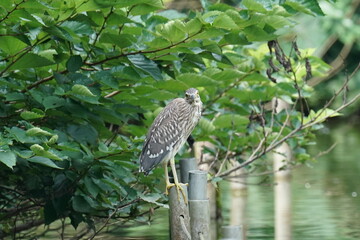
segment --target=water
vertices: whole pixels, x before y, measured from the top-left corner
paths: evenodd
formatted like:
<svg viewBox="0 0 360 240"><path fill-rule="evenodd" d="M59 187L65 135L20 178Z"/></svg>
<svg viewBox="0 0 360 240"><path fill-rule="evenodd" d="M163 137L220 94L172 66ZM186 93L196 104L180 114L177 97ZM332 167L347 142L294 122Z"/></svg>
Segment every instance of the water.
<svg viewBox="0 0 360 240"><path fill-rule="evenodd" d="M318 139L319 144L311 148L312 155L316 155L320 152L328 149L333 143L337 142L336 148L328 154L321 157L314 162L310 162L308 166L304 166L293 170L292 189L292 228L293 240L351 240L360 239L360 130L360 126L356 127L349 125L342 124L328 129L328 134L319 134ZM274 201L272 180L262 185L249 185L246 215L247 215L247 239L254 240L274 239ZM132 239L161 240L169 239L168 209L155 210L150 226L146 222L133 225L111 228L111 233L104 233L98 238L128 240ZM223 224L229 224L230 202L228 184L222 184ZM261 178L250 178L250 182L260 182ZM232 208L232 212L237 211Z"/></svg>
<svg viewBox="0 0 360 240"><path fill-rule="evenodd" d="M360 239L360 133L353 126L344 126L331 127L331 134L319 135L319 144L310 150L315 155L320 152L326 150L335 142L337 142L336 148L328 154L318 158L316 162L309 163L311 167L306 166L293 170L292 193L292 225L293 239L298 240L351 240ZM274 239L273 195L272 186L250 186L248 198L248 229L247 233L248 239Z"/></svg>

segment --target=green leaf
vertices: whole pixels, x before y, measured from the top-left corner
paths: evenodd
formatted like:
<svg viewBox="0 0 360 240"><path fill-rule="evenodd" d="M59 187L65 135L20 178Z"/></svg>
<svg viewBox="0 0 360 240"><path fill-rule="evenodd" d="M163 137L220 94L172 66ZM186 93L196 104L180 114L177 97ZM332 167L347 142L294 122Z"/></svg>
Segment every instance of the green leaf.
<svg viewBox="0 0 360 240"><path fill-rule="evenodd" d="M80 143L88 143L92 145L95 145L97 141L98 137L98 133L95 128L91 125L69 125L67 128L68 133L77 141Z"/></svg>
<svg viewBox="0 0 360 240"><path fill-rule="evenodd" d="M46 58L36 54L32 53L28 53L22 57L19 57L17 61L9 68L10 70L19 69L34 68L52 65L55 64L54 62L49 60Z"/></svg>
<svg viewBox="0 0 360 240"><path fill-rule="evenodd" d="M32 136L36 136L40 135L47 136L51 136L53 135L49 132L42 129L38 127L34 127L32 128L27 130L26 133L27 135Z"/></svg>
<svg viewBox="0 0 360 240"><path fill-rule="evenodd" d="M185 28L188 34L191 35L195 34L196 33L200 32L200 30L201 30L203 26L201 22L198 18L194 18L196 19L191 19L190 21L185 24Z"/></svg>
<svg viewBox="0 0 360 240"><path fill-rule="evenodd" d="M244 78L244 81L253 82L269 82L269 79L266 77L258 73L253 73L249 75Z"/></svg>
<svg viewBox="0 0 360 240"><path fill-rule="evenodd" d="M250 122L249 121L248 117L246 117L236 114L223 114L221 115L213 121L213 123L216 128L229 128L246 125Z"/></svg>
<svg viewBox="0 0 360 240"><path fill-rule="evenodd" d="M58 140L59 136L56 134L52 136L47 142L47 144L52 145L50 144L55 144Z"/></svg>
<svg viewBox="0 0 360 240"><path fill-rule="evenodd" d="M107 33L103 33L100 38L100 42L107 43L108 43L119 46L120 48L124 48L129 47L134 43L135 43L137 39L132 35L128 34L120 34L122 35Z"/></svg>
<svg viewBox="0 0 360 240"><path fill-rule="evenodd" d="M226 81L231 80L237 79L242 77L246 74L242 72L234 69L224 69L224 70L215 74L211 76L213 79L221 81L226 80Z"/></svg>
<svg viewBox="0 0 360 240"><path fill-rule="evenodd" d="M75 211L84 213L88 213L92 211L92 208L88 202L88 200L87 202L83 196L76 195L72 200L72 206Z"/></svg>
<svg viewBox="0 0 360 240"><path fill-rule="evenodd" d="M30 120L39 118L43 118L45 115L45 114L42 110L38 109L35 109L35 108L30 111L25 111L21 112L20 116L24 119L26 120Z"/></svg>
<svg viewBox="0 0 360 240"><path fill-rule="evenodd" d="M13 55L17 53L23 49L28 45L24 43L24 42L15 37L11 36L0 36L0 49L10 55Z"/></svg>
<svg viewBox="0 0 360 240"><path fill-rule="evenodd" d="M155 84L155 87L166 90L171 91L183 91L187 89L188 87L185 83L176 80L170 79L171 80L159 81Z"/></svg>
<svg viewBox="0 0 360 240"><path fill-rule="evenodd" d="M89 24L85 21L80 22L78 21L64 21L60 26L66 30L70 32L72 32L76 34L85 35L83 34L89 35L93 33L93 31Z"/></svg>
<svg viewBox="0 0 360 240"><path fill-rule="evenodd" d="M147 58L143 55L139 54L135 54L137 55L130 55L127 57L129 60L136 68L140 69L149 74L156 80L162 80L163 78L160 70L155 62Z"/></svg>
<svg viewBox="0 0 360 240"><path fill-rule="evenodd" d="M52 27L44 28L43 28L45 32L46 32L59 38L66 40L70 42L74 42L74 38L71 36L69 32L68 32L64 29L60 27L56 26L50 26Z"/></svg>
<svg viewBox="0 0 360 240"><path fill-rule="evenodd" d="M16 165L16 155L12 152L8 150L6 151L0 150L0 161L8 167L12 169L14 168L12 167Z"/></svg>
<svg viewBox="0 0 360 240"><path fill-rule="evenodd" d="M284 5L286 6L290 6L292 8L297 11L303 12L309 14L315 13L316 14L320 16L324 16L322 9L321 9L317 0L295 0L297 1L291 0L287 0Z"/></svg>
<svg viewBox="0 0 360 240"><path fill-rule="evenodd" d="M205 132L209 133L215 130L215 128L216 128L212 122L204 117L202 117L199 122L199 124L198 124L200 128L204 130Z"/></svg>
<svg viewBox="0 0 360 240"><path fill-rule="evenodd" d="M131 12L133 16L140 15L144 15L155 11L163 8L164 7L162 1L163 0L148 0L143 4L139 4L133 7Z"/></svg>
<svg viewBox="0 0 360 240"><path fill-rule="evenodd" d="M242 4L248 9L254 11L264 13L268 12L267 11L262 4L259 3L254 0L242 0L241 3Z"/></svg>
<svg viewBox="0 0 360 240"><path fill-rule="evenodd" d="M276 38L276 35L268 33L261 28L257 26L251 26L246 28L242 31L244 31L245 35L249 41L267 41L272 40Z"/></svg>
<svg viewBox="0 0 360 240"><path fill-rule="evenodd" d="M94 183L90 177L85 177L84 181L86 188L91 195L95 198L96 198L100 191L100 188Z"/></svg>
<svg viewBox="0 0 360 240"><path fill-rule="evenodd" d="M213 26L218 28L231 29L237 29L238 27L236 23L234 22L232 18L224 13L216 17L213 23Z"/></svg>
<svg viewBox="0 0 360 240"><path fill-rule="evenodd" d="M183 82L187 84L190 87L200 87L207 86L211 85L212 86L217 84L217 82L210 78L206 76L200 75L193 73L186 73L179 75L177 78L178 80Z"/></svg>
<svg viewBox="0 0 360 240"><path fill-rule="evenodd" d="M63 159L56 155L56 153L52 150L45 150L41 145L37 144L33 144L30 148L36 155L47 158L58 161L62 161Z"/></svg>
<svg viewBox="0 0 360 240"><path fill-rule="evenodd" d="M58 215L54 206L51 200L47 201L44 207L44 216L45 224L48 225L52 223L53 222L58 219Z"/></svg>
<svg viewBox="0 0 360 240"><path fill-rule="evenodd" d="M170 21L157 27L157 30L161 36L173 43L179 42L185 39L186 37L186 27L184 23L179 20L172 20Z"/></svg>
<svg viewBox="0 0 360 240"><path fill-rule="evenodd" d="M152 93L146 95L147 98L159 100L161 101L175 98L176 96L176 95L170 92L162 90L158 90L151 92Z"/></svg>
<svg viewBox="0 0 360 240"><path fill-rule="evenodd" d="M20 128L16 127L12 127L11 129L7 128L6 129L9 134L17 141L21 143L34 143L38 142L37 138L36 138L26 135L26 131Z"/></svg>
<svg viewBox="0 0 360 240"><path fill-rule="evenodd" d="M305 118L304 119L304 124L311 122L319 123L323 122L329 118L332 117L340 116L341 114L331 109L327 108L325 109L321 109L317 112L311 110L309 115Z"/></svg>
<svg viewBox="0 0 360 240"><path fill-rule="evenodd" d="M55 164L54 162L47 158L38 156L36 156L34 157L28 158L27 161L39 164L52 168L59 169L64 169L60 167Z"/></svg>
<svg viewBox="0 0 360 240"><path fill-rule="evenodd" d="M81 56L77 55L74 55L70 57L66 64L66 67L69 72L75 72L80 69L83 64Z"/></svg>
<svg viewBox="0 0 360 240"><path fill-rule="evenodd" d="M170 207L166 204L163 204L156 201L159 200L161 197L161 195L157 193L153 193L151 194L146 194L148 195L140 194L140 198L145 201L151 203L155 204L161 207L168 208Z"/></svg>
<svg viewBox="0 0 360 240"><path fill-rule="evenodd" d="M93 94L86 86L78 84L76 84L72 86L72 93L77 94L83 96L90 97L94 97L97 96Z"/></svg>
<svg viewBox="0 0 360 240"><path fill-rule="evenodd" d="M66 100L62 98L55 96L49 96L45 97L42 103L46 110L60 107L65 105L66 104Z"/></svg>

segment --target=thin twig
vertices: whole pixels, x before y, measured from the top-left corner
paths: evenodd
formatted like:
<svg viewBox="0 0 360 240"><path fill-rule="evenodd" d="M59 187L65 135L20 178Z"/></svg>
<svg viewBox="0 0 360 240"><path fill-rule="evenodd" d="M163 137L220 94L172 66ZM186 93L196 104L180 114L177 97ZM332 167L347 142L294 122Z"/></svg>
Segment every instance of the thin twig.
<svg viewBox="0 0 360 240"><path fill-rule="evenodd" d="M219 175L228 159L228 157L230 153L230 149L232 141L233 135L233 130L232 133L231 133L228 145L226 154L225 155L224 159L221 164L218 171L215 175L216 178Z"/></svg>
<svg viewBox="0 0 360 240"><path fill-rule="evenodd" d="M19 6L23 3L27 1L28 0L22 0L21 2L17 3L15 3L15 7L11 10L8 12L7 13L1 20L0 18L0 23L7 19L11 13L12 14L15 10L16 11Z"/></svg>
<svg viewBox="0 0 360 240"><path fill-rule="evenodd" d="M133 52L127 53L123 53L110 57L108 57L104 59L93 63L85 62L84 65L91 66L99 65L109 61L117 59L123 57L135 55L140 54L146 54L160 52L164 50L170 49L176 46L186 42L193 37L199 34L203 30L200 30L200 31L192 35L187 37L179 42L173 43L165 47L157 49L151 50L141 50Z"/></svg>
<svg viewBox="0 0 360 240"><path fill-rule="evenodd" d="M263 156L267 153L273 150L281 144L286 141L297 133L302 130L310 127L321 122L330 117L335 113L337 113L341 111L355 102L359 99L360 99L360 93L359 93L349 101L333 111L331 114L323 116L321 119L320 116L323 112L321 111L315 117L305 124L301 125L293 130L281 139L277 141L272 143L271 146L268 147L265 152L258 153L264 143L264 139L262 139L255 150L246 161L241 164L218 175L218 177L223 177L229 175L237 170L246 166ZM359 70L360 66L360 63L359 65L351 75L352 76ZM337 97L341 92L341 90L340 89L337 93ZM346 87L342 85L341 89L343 89ZM327 106L328 104L324 105Z"/></svg>
<svg viewBox="0 0 360 240"><path fill-rule="evenodd" d="M318 158L329 153L330 152L335 148L338 143L336 142L330 146L327 150L319 152L316 156L315 158Z"/></svg>

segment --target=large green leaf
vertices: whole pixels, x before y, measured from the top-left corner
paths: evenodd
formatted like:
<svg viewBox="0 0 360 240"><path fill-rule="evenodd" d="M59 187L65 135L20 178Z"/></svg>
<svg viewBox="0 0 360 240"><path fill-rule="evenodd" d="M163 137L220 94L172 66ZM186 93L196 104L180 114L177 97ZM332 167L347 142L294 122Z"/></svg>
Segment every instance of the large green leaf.
<svg viewBox="0 0 360 240"><path fill-rule="evenodd" d="M33 53L29 53L24 56L19 58L10 68L11 70L15 69L19 69L34 68L52 65L56 63L53 62L48 59L39 55Z"/></svg>
<svg viewBox="0 0 360 240"><path fill-rule="evenodd" d="M157 30L161 36L162 36L168 40L173 43L179 42L185 39L186 35L186 27L184 23L179 20L173 20L166 23L167 24L160 25L157 29Z"/></svg>
<svg viewBox="0 0 360 240"><path fill-rule="evenodd" d="M252 26L248 27L243 30L245 34L245 35L249 41L267 41L272 40L276 38L276 35L269 33L268 33L263 29L257 26Z"/></svg>
<svg viewBox="0 0 360 240"><path fill-rule="evenodd" d="M213 23L214 28L215 27L227 29L237 29L238 27L236 23L235 23L231 17L225 14L219 14L215 19Z"/></svg>
<svg viewBox="0 0 360 240"><path fill-rule="evenodd" d="M0 36L0 49L8 54L13 55L19 52L27 46L24 42L15 37L11 36Z"/></svg>
<svg viewBox="0 0 360 240"><path fill-rule="evenodd" d="M264 13L267 11L262 4L261 4L255 0L242 0L241 3L242 4L248 9L254 11Z"/></svg>
<svg viewBox="0 0 360 240"><path fill-rule="evenodd" d="M0 162L1 162L11 169L15 166L16 162L16 155L12 152L8 150L4 151L5 150L0 150Z"/></svg>
<svg viewBox="0 0 360 240"><path fill-rule="evenodd" d="M300 12L304 12L305 13L310 14L314 13L318 15L323 16L324 14L322 10L319 5L318 1L316 0L295 0L297 1L291 0L287 0L284 5L290 7L295 10Z"/></svg>
<svg viewBox="0 0 360 240"><path fill-rule="evenodd" d="M48 96L46 97L45 97L42 103L46 110L60 107L65 105L66 101L65 99L55 96Z"/></svg>
<svg viewBox="0 0 360 240"><path fill-rule="evenodd" d="M48 158L39 156L35 156L35 157L28 158L27 161L34 163L40 164L51 168L60 169L64 169L62 168L57 165L51 160Z"/></svg>
<svg viewBox="0 0 360 240"><path fill-rule="evenodd" d="M157 64L153 61L140 54L135 54L137 55L132 55L128 56L129 61L137 68L147 73L155 79L157 80L161 80L163 78L160 70Z"/></svg>
<svg viewBox="0 0 360 240"><path fill-rule="evenodd" d="M223 114L216 118L213 123L216 128L230 128L234 127L235 128L239 126L246 125L250 122L249 121L248 117L243 116L236 114Z"/></svg>
<svg viewBox="0 0 360 240"><path fill-rule="evenodd" d="M206 76L199 75L194 73L185 73L178 76L177 77L178 80L187 84L187 86L192 87L200 87L212 85L216 85L218 83L212 79Z"/></svg>
<svg viewBox="0 0 360 240"><path fill-rule="evenodd" d="M107 43L108 43L119 46L121 48L125 48L130 46L134 43L136 42L136 38L132 35L128 34L120 34L122 35L109 33L105 33L101 35L100 42Z"/></svg>
<svg viewBox="0 0 360 240"><path fill-rule="evenodd" d="M72 205L73 209L79 212L86 213L88 213L92 211L92 207L90 205L86 200L84 196L76 195L72 200Z"/></svg>
<svg viewBox="0 0 360 240"><path fill-rule="evenodd" d="M81 56L77 55L74 55L70 57L66 64L66 67L69 72L75 72L80 69L80 68L83 64Z"/></svg>

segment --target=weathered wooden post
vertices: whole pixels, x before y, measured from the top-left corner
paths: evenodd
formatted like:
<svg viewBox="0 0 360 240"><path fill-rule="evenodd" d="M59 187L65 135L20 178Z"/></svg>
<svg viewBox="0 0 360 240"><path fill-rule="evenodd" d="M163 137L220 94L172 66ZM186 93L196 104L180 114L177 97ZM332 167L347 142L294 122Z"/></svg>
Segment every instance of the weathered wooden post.
<svg viewBox="0 0 360 240"><path fill-rule="evenodd" d="M241 240L241 230L240 226L223 226L222 229L222 236L221 240Z"/></svg>
<svg viewBox="0 0 360 240"><path fill-rule="evenodd" d="M192 240L206 240L210 239L210 224L209 205L209 201L207 197L207 172L198 170L194 170L189 172L189 204L190 218L191 234Z"/></svg>
<svg viewBox="0 0 360 240"><path fill-rule="evenodd" d="M182 194L178 195L176 187L171 187L169 191L170 225L170 232L172 240L191 240L190 229L190 224L189 209L187 204ZM182 187L187 198L187 186L184 184L182 184Z"/></svg>

